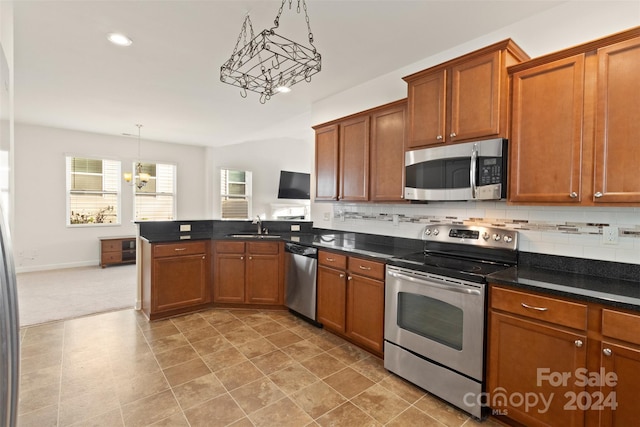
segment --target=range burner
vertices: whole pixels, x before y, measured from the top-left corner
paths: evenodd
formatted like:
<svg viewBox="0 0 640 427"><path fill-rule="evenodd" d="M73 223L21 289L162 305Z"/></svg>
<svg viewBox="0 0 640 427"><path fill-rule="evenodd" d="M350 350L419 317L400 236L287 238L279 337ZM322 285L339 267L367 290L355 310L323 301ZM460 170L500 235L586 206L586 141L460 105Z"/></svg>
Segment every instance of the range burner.
<svg viewBox="0 0 640 427"><path fill-rule="evenodd" d="M413 253L405 256L388 260L390 264L446 276L450 276L468 280L481 281L487 275L517 264L517 232L509 230L495 228L459 225L437 225L426 227L423 234L425 245L424 252Z"/></svg>

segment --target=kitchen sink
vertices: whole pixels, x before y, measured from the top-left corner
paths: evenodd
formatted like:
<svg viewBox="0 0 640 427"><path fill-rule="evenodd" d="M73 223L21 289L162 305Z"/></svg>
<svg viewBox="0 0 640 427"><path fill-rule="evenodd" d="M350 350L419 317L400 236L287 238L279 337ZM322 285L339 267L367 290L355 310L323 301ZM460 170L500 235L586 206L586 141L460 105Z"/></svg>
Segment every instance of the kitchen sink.
<svg viewBox="0 0 640 427"><path fill-rule="evenodd" d="M249 233L245 234L230 234L226 236L228 237L237 238L258 239L276 239L281 237L280 235L266 234Z"/></svg>

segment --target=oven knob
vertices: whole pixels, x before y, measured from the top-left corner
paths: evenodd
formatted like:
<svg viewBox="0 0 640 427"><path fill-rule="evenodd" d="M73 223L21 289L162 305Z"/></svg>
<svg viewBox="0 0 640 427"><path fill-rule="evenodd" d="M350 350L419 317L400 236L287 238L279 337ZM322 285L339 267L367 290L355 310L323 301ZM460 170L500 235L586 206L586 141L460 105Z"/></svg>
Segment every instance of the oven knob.
<svg viewBox="0 0 640 427"><path fill-rule="evenodd" d="M486 232L484 232L484 234L482 236L485 241L487 241L490 237L490 235Z"/></svg>
<svg viewBox="0 0 640 427"><path fill-rule="evenodd" d="M512 242L513 238L511 236L507 235L505 235L503 239L506 243L508 243Z"/></svg>
<svg viewBox="0 0 640 427"><path fill-rule="evenodd" d="M427 236L431 235L431 229L427 229L429 228L425 229L424 234Z"/></svg>
<svg viewBox="0 0 640 427"><path fill-rule="evenodd" d="M495 241L499 241L501 240L501 236L499 234L495 234L494 233L493 238Z"/></svg>
<svg viewBox="0 0 640 427"><path fill-rule="evenodd" d="M434 229L433 234L435 236L437 236L439 234L439 230L438 229Z"/></svg>

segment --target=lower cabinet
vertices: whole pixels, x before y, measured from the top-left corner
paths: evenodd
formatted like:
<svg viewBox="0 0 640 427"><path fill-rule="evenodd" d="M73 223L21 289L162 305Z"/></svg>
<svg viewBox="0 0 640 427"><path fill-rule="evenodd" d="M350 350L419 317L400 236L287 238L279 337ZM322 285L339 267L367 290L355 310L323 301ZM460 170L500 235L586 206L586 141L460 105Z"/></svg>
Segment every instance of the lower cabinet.
<svg viewBox="0 0 640 427"><path fill-rule="evenodd" d="M634 426L640 418L640 406L638 402L640 391L640 315L609 309L596 304L585 303L504 288L491 285L490 300L487 375L487 402L493 414L509 424L532 426Z"/></svg>
<svg viewBox="0 0 640 427"><path fill-rule="evenodd" d="M214 260L213 299L214 303L256 304L265 305L282 305L284 301L283 249L281 242L272 242L218 241L214 243Z"/></svg>
<svg viewBox="0 0 640 427"><path fill-rule="evenodd" d="M338 334L378 355L382 355L383 350L384 318L384 264L366 259L338 254L326 251L319 251L318 256L319 263L318 272L317 311L317 319L327 329Z"/></svg>
<svg viewBox="0 0 640 427"><path fill-rule="evenodd" d="M204 306L210 302L209 241L196 241L183 243L163 243L151 244L143 241L142 250L143 264L142 275L142 311L151 320L182 313Z"/></svg>

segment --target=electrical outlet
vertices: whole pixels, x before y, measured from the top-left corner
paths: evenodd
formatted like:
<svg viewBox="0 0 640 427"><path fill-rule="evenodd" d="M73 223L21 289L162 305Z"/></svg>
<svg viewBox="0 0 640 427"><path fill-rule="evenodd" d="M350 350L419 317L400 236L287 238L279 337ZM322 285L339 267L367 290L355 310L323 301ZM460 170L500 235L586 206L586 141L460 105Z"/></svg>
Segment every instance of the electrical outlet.
<svg viewBox="0 0 640 427"><path fill-rule="evenodd" d="M325 212L324 211L323 216L324 221L329 221L331 217L330 212Z"/></svg>
<svg viewBox="0 0 640 427"><path fill-rule="evenodd" d="M295 225L291 225L291 229L290 231L294 232L296 231L300 231L300 225L296 224Z"/></svg>
<svg viewBox="0 0 640 427"><path fill-rule="evenodd" d="M398 214L394 214L392 217L392 221L394 226L399 226L399 216Z"/></svg>
<svg viewBox="0 0 640 427"><path fill-rule="evenodd" d="M180 232L187 232L191 231L191 225L189 224L181 224L179 228L180 228Z"/></svg>
<svg viewBox="0 0 640 427"><path fill-rule="evenodd" d="M602 229L603 240L603 244L608 245L617 245L618 243L619 234L618 227L608 226L603 226Z"/></svg>

